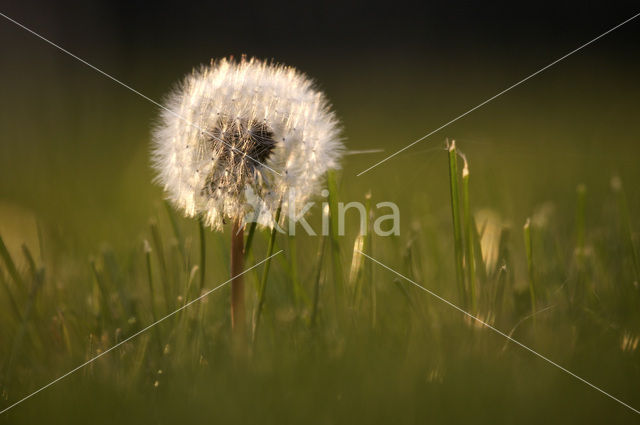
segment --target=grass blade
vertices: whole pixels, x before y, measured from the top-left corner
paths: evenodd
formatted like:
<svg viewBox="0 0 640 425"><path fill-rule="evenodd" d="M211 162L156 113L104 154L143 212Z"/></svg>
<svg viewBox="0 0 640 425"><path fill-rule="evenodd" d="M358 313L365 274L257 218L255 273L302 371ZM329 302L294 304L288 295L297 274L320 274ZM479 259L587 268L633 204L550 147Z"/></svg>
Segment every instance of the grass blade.
<svg viewBox="0 0 640 425"><path fill-rule="evenodd" d="M297 243L294 235L289 235L288 242L288 255L290 276L292 283L294 301L296 305L303 303L308 307L312 304L305 290L300 281L299 276L297 253Z"/></svg>
<svg viewBox="0 0 640 425"><path fill-rule="evenodd" d="M618 208L621 222L625 232L628 250L631 254L635 281L640 283L640 256L633 238L633 231L631 223L631 216L629 212L626 196L622 184L622 182L619 177L614 177L611 182L611 186L617 197Z"/></svg>
<svg viewBox="0 0 640 425"><path fill-rule="evenodd" d="M327 238L326 236L322 238L321 245L318 254L317 266L316 271L314 282L314 290L313 307L310 320L310 327L313 328L317 321L317 317L319 305L320 286L321 282L322 270L324 254Z"/></svg>
<svg viewBox="0 0 640 425"><path fill-rule="evenodd" d="M20 322L22 319L22 315L14 297L8 284L5 279L4 274L0 272L0 282L6 294L8 302L12 311L12 312L15 317L16 321Z"/></svg>
<svg viewBox="0 0 640 425"><path fill-rule="evenodd" d="M100 291L101 307L106 323L112 323L113 319L113 313L109 304L109 293L106 287L106 285L102 276L98 270L95 261L91 259L90 264L97 284Z"/></svg>
<svg viewBox="0 0 640 425"><path fill-rule="evenodd" d="M459 300L461 304L466 306L466 296L464 284L463 257L463 246L460 216L460 210L458 188L458 178L457 151L455 141L451 141L448 147L450 185L452 220L454 239L454 246L456 277L459 295Z"/></svg>
<svg viewBox="0 0 640 425"><path fill-rule="evenodd" d="M337 186L336 177L334 171L327 172L327 182L329 193L328 203L329 205L329 214L330 220L329 225L331 242L333 269L334 282L337 300L342 298L341 295L344 294L345 287L344 282L339 239L338 222L338 213Z"/></svg>
<svg viewBox="0 0 640 425"><path fill-rule="evenodd" d="M249 227L244 249L244 258L245 262L248 262L250 255L254 237L257 226L257 221L252 221Z"/></svg>
<svg viewBox="0 0 640 425"><path fill-rule="evenodd" d="M3 259L9 274L18 288L22 291L26 289L22 280L18 272L14 262L6 246L2 237L0 235L0 256Z"/></svg>
<svg viewBox="0 0 640 425"><path fill-rule="evenodd" d="M156 322L158 317L155 304L155 293L154 289L152 272L151 259L151 247L147 240L144 240L144 247L146 264L147 268L147 272L148 284L150 296L150 303L151 311L153 322Z"/></svg>
<svg viewBox="0 0 640 425"><path fill-rule="evenodd" d="M531 313L535 324L536 302L536 296L535 283L532 242L531 233L531 222L528 217L523 227L524 237L525 249L527 260L527 267L529 279L529 288L531 304Z"/></svg>
<svg viewBox="0 0 640 425"><path fill-rule="evenodd" d="M253 322L252 343L255 344L258 329L265 299L266 285L271 262L271 257L274 251L278 223L279 223L281 212L281 207L279 207L276 213L274 225L270 235L267 253L268 258L265 262L259 288L258 301Z"/></svg>
<svg viewBox="0 0 640 425"><path fill-rule="evenodd" d="M178 242L178 249L180 253L185 269L187 266L187 258L185 250L185 241L176 218L174 211L169 202L165 201L164 203L170 223L174 232L175 237Z"/></svg>
<svg viewBox="0 0 640 425"><path fill-rule="evenodd" d="M476 277L474 247L474 229L473 218L470 210L469 189L469 181L470 175L468 166L468 162L464 156L464 165L462 173L463 203L463 210L466 242L465 246L466 250L465 256L467 269L468 287L470 297L471 309L473 313L477 313L477 298Z"/></svg>
<svg viewBox="0 0 640 425"><path fill-rule="evenodd" d="M165 260L163 244L157 224L154 219L150 224L150 228L153 242L158 260L160 265L161 277L167 313L172 310L172 299L171 290L169 286L169 282L166 262Z"/></svg>

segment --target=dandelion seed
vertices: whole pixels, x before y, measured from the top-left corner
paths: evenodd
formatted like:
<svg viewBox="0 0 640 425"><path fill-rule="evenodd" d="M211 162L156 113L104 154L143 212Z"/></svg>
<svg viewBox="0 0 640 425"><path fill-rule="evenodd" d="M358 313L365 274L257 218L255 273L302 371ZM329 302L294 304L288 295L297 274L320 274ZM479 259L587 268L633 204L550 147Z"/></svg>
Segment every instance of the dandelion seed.
<svg viewBox="0 0 640 425"><path fill-rule="evenodd" d="M310 197L320 192L326 170L338 168L343 149L338 121L323 93L316 90L312 81L294 68L243 57L240 61L224 59L192 71L168 97L165 105L169 111L163 110L153 135L152 158L158 181L164 188L169 199L189 217L202 216L206 224L220 231L226 219L249 221L256 219L260 225L270 226L281 201L283 211L299 212ZM290 191L296 196L282 196ZM289 202L295 203L290 211Z"/></svg>
<svg viewBox="0 0 640 425"><path fill-rule="evenodd" d="M243 57L240 61L223 59L195 70L185 78L168 97L153 135L152 162L157 175L156 180L163 186L170 201L188 217L198 217L213 230L221 230L228 220L233 223L231 249L231 276L238 276L242 272L244 244L243 229L246 222L255 222L262 226L275 227L277 211L285 211L291 220L299 219L310 197L320 192L327 171L338 167L343 150L338 121L323 93L315 89L313 82L295 68ZM244 333L244 295L241 277L232 279L231 326Z"/></svg>

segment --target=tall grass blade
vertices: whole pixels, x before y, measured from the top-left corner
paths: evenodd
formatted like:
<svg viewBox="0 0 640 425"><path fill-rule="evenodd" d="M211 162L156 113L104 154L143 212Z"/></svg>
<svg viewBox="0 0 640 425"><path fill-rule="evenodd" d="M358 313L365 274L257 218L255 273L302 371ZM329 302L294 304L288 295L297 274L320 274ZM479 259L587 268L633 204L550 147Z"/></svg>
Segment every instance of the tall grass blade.
<svg viewBox="0 0 640 425"><path fill-rule="evenodd" d="M101 307L100 309L104 317L104 321L107 323L112 323L114 315L111 309L109 302L109 292L106 287L106 284L101 273L100 273L94 260L90 260L90 264L100 292Z"/></svg>
<svg viewBox="0 0 640 425"><path fill-rule="evenodd" d="M23 316L20 325L14 338L4 376L3 388L10 381L13 370L15 361L22 348L24 336L30 323L31 314L33 310L37 294L44 281L44 269L37 269L32 256L26 245L23 245L23 251L29 262L32 267L32 283L29 295ZM32 341L38 345L40 345L36 335L31 333Z"/></svg>
<svg viewBox="0 0 640 425"><path fill-rule="evenodd" d="M22 319L22 315L9 285L5 279L4 275L0 270L0 282L6 294L6 299L7 299L13 315L16 321L20 322Z"/></svg>
<svg viewBox="0 0 640 425"><path fill-rule="evenodd" d="M247 263L250 258L251 250L257 226L257 221L252 221L249 227L244 250L244 259Z"/></svg>
<svg viewBox="0 0 640 425"><path fill-rule="evenodd" d="M452 218L454 241L455 266L456 274L456 278L459 295L459 300L462 305L466 306L467 302L464 279L463 258L463 245L461 225L458 184L458 178L457 151L455 141L451 141L448 147L450 187Z"/></svg>
<svg viewBox="0 0 640 425"><path fill-rule="evenodd" d="M584 254L585 245L586 223L586 196L587 190L585 184L579 184L576 190L577 194L576 223L576 237L577 251L580 261L581 261Z"/></svg>
<svg viewBox="0 0 640 425"><path fill-rule="evenodd" d="M9 274L18 288L18 290L24 292L26 289L13 260L6 246L2 237L0 235L0 256L3 260Z"/></svg>
<svg viewBox="0 0 640 425"><path fill-rule="evenodd" d="M329 192L328 205L329 203L329 228L330 232L333 268L333 272L336 300L340 300L345 290L344 279L339 238L339 228L338 224L339 218L338 214L337 185L336 176L334 171L327 172L327 184Z"/></svg>
<svg viewBox="0 0 640 425"><path fill-rule="evenodd" d="M349 273L349 285L352 291L352 299L351 301L354 308L357 308L360 302L362 283L363 265L364 267L363 257L360 253L364 248L365 235L359 234L355 239L353 248L351 265Z"/></svg>
<svg viewBox="0 0 640 425"><path fill-rule="evenodd" d="M365 274L364 279L366 285L369 289L370 300L371 324L372 328L375 328L376 324L376 317L377 297L376 290L373 278L373 261L366 261L364 265L365 269L364 274ZM367 232L365 236L364 247L365 253L371 256L374 256L373 249L373 233L372 224L374 220L374 214L371 205L371 200L372 196L370 191L365 195L365 206L367 221Z"/></svg>
<svg viewBox="0 0 640 425"><path fill-rule="evenodd" d="M531 312L534 323L535 323L536 306L536 294L534 270L533 251L531 232L531 221L528 217L523 227L525 250L527 262L527 266L529 281L529 287L531 306Z"/></svg>
<svg viewBox="0 0 640 425"><path fill-rule="evenodd" d="M265 299L266 288L268 275L271 263L271 257L274 251L277 231L277 227L279 223L281 212L281 205L276 212L274 227L271 232L268 245L267 254L268 260L266 260L263 269L263 271L259 287L258 301L253 322L252 339L252 343L255 344L257 334Z"/></svg>
<svg viewBox="0 0 640 425"><path fill-rule="evenodd" d="M154 246L160 267L161 275L161 279L165 301L166 309L167 312L171 311L173 302L169 280L168 272L164 252L164 247L156 221L154 219L150 224L151 233Z"/></svg>
<svg viewBox="0 0 640 425"><path fill-rule="evenodd" d="M145 256L147 271L147 276L150 298L150 303L151 311L153 322L156 322L158 315L156 309L154 284L153 283L153 277L151 261L151 247L147 240L144 240L144 246Z"/></svg>
<svg viewBox="0 0 640 425"><path fill-rule="evenodd" d="M168 217L175 236L178 243L178 249L180 253L183 263L184 267L187 268L188 266L187 261L187 257L185 249L185 241L183 236L175 214L174 210L168 201L165 201L164 203L167 214Z"/></svg>
<svg viewBox="0 0 640 425"><path fill-rule="evenodd" d="M310 321L310 326L312 329L316 325L319 306L320 290L322 273L323 269L323 264L324 254L326 243L328 236L323 236L321 244L317 257L317 264L314 282L313 306Z"/></svg>
<svg viewBox="0 0 640 425"><path fill-rule="evenodd" d="M470 209L469 182L470 176L468 162L463 156L464 161L464 165L462 173L463 203L463 210L465 229L466 245L465 243L466 252L465 254L467 270L468 287L471 305L471 312L477 313L477 296L476 273L474 249L474 227L473 218Z"/></svg>
<svg viewBox="0 0 640 425"><path fill-rule="evenodd" d="M479 281L480 285L487 283L488 276L487 267L484 261L481 243L481 237L478 231L477 224L474 216L471 214L471 227L472 233L471 237L473 242L473 248L475 263L476 276L480 282Z"/></svg>
<svg viewBox="0 0 640 425"><path fill-rule="evenodd" d="M27 244L22 244L21 249L22 247L23 254L26 260L29 267L29 270L32 276L32 279L36 279L38 274L38 271L36 266L35 261L30 251L26 245Z"/></svg>
<svg viewBox="0 0 640 425"><path fill-rule="evenodd" d="M617 197L618 208L620 217L625 233L628 250L631 254L635 281L640 283L640 256L633 237L633 230L631 222L631 218L628 207L626 196L623 187L622 182L619 177L614 177L611 182L611 186Z"/></svg>
<svg viewBox="0 0 640 425"><path fill-rule="evenodd" d="M299 278L298 262L297 255L297 243L294 235L289 235L288 242L288 255L290 276L292 283L292 285L295 305L300 305L301 302L307 307L311 307L311 302Z"/></svg>

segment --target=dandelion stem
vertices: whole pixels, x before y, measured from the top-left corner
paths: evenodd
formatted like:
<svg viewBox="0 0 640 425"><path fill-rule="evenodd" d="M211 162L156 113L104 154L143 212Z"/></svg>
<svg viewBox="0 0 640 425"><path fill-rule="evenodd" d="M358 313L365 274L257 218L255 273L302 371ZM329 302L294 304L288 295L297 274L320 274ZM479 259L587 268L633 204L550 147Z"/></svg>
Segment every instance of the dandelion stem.
<svg viewBox="0 0 640 425"><path fill-rule="evenodd" d="M234 277L231 283L231 322L232 328L236 337L243 339L245 332L245 317L244 294L244 284L242 275L244 263L244 232L242 223L240 219L236 219L233 224L231 239L231 276Z"/></svg>
<svg viewBox="0 0 640 425"><path fill-rule="evenodd" d="M456 276L460 302L466 306L466 297L464 283L463 256L463 245L461 228L459 199L458 190L458 178L457 151L455 141L451 141L448 147L449 161L450 187L451 199L452 219L454 238L455 261L456 267Z"/></svg>

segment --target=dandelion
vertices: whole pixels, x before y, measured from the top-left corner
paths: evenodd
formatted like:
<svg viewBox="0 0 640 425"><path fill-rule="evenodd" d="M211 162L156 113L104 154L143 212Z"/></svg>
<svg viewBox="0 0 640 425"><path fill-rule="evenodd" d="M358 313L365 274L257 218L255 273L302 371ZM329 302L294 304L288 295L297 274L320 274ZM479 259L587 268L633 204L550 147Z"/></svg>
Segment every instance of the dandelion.
<svg viewBox="0 0 640 425"><path fill-rule="evenodd" d="M158 182L163 186L170 201L188 217L199 217L213 230L221 230L227 221L232 221L232 277L242 272L243 228L250 221L269 228L276 225L274 218L279 209L288 213L294 221L310 197L321 191L326 171L338 167L343 148L338 121L324 94L316 89L311 79L292 67L242 57L240 61L223 59L201 67L185 77L168 97L153 135L152 159ZM244 321L242 286L240 279L232 281L232 324Z"/></svg>

